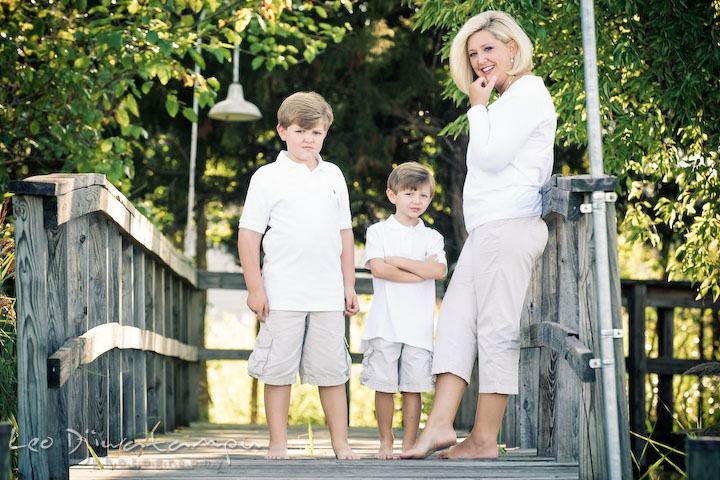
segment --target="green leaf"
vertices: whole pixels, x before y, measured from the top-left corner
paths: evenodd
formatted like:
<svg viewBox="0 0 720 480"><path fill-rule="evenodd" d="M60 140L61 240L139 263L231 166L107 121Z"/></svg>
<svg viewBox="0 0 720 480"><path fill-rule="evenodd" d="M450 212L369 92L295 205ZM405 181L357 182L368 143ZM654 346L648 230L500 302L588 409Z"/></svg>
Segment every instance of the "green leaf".
<svg viewBox="0 0 720 480"><path fill-rule="evenodd" d="M174 118L177 113L179 108L179 104L176 96L172 94L169 94L166 99L165 106L167 111L170 116Z"/></svg>
<svg viewBox="0 0 720 480"><path fill-rule="evenodd" d="M262 57L258 56L253 59L251 63L252 69L255 70L259 69L262 65L265 60L265 57Z"/></svg>
<svg viewBox="0 0 720 480"><path fill-rule="evenodd" d="M40 126L38 121L35 119L31 121L30 126L30 130L31 134L36 135L38 134L40 130Z"/></svg>
<svg viewBox="0 0 720 480"><path fill-rule="evenodd" d="M142 84L141 89L143 94L147 94L150 91L154 84L152 81L147 81Z"/></svg>
<svg viewBox="0 0 720 480"><path fill-rule="evenodd" d="M201 54L200 54L193 48L192 48L188 50L189 55L191 56L193 60L200 68L201 69L205 69L205 62Z"/></svg>
<svg viewBox="0 0 720 480"><path fill-rule="evenodd" d="M191 27L194 23L194 16L192 15L186 14L181 17L181 22L183 26L187 27Z"/></svg>
<svg viewBox="0 0 720 480"><path fill-rule="evenodd" d="M313 47L309 46L303 51L303 56L308 63L312 63L316 56L316 53Z"/></svg>
<svg viewBox="0 0 720 480"><path fill-rule="evenodd" d="M192 108L186 107L185 107L182 112L184 117L191 121L192 122L197 122L198 119L196 114Z"/></svg>
<svg viewBox="0 0 720 480"><path fill-rule="evenodd" d="M315 10L318 15L319 16L324 19L328 18L328 14L326 10L322 7L321 6L317 6L316 5Z"/></svg>
<svg viewBox="0 0 720 480"><path fill-rule="evenodd" d="M104 139L101 144L101 150L104 154L112 150L113 144L113 143L112 139L107 138L109 139Z"/></svg>
<svg viewBox="0 0 720 480"><path fill-rule="evenodd" d="M189 0L189 5L192 10L196 13L198 13L202 10L203 6L203 1L201 0Z"/></svg>
<svg viewBox="0 0 720 480"><path fill-rule="evenodd" d="M122 126L126 126L129 125L129 117L127 111L123 108L118 108L115 112L115 118L118 124Z"/></svg>
<svg viewBox="0 0 720 480"><path fill-rule="evenodd" d="M146 36L146 40L150 43L152 44L156 44L159 38L158 33L157 31L149 31Z"/></svg>

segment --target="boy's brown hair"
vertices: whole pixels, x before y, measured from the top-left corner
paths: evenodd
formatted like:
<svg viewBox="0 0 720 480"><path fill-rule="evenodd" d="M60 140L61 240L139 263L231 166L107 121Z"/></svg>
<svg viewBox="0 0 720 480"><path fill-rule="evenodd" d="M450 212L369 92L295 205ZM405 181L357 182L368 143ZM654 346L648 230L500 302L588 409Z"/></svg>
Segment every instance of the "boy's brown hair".
<svg viewBox="0 0 720 480"><path fill-rule="evenodd" d="M306 129L314 127L319 123L327 130L333 122L334 118L332 109L322 96L314 92L296 92L285 99L280 106L277 115L278 124L283 127L286 128L294 124Z"/></svg>
<svg viewBox="0 0 720 480"><path fill-rule="evenodd" d="M435 190L435 182L434 177L429 169L417 162L412 161L398 165L391 173L387 182L387 187L396 194L402 191L409 190L416 190L422 186L428 185L432 196L434 196Z"/></svg>

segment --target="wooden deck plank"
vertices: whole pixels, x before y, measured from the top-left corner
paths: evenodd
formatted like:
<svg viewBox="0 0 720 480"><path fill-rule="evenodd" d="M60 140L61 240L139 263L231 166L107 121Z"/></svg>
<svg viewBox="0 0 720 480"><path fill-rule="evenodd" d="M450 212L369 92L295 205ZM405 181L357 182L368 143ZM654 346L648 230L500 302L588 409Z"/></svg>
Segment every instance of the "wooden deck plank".
<svg viewBox="0 0 720 480"><path fill-rule="evenodd" d="M206 423L195 423L190 427L159 435L145 443L126 444L124 449L112 449L106 457L100 459L106 467L101 471L92 458L73 466L70 471L70 480L135 478L172 479L258 478L273 479L302 478L382 478L405 479L441 478L456 479L468 478L545 479L578 479L578 467L576 463L558 463L547 457L538 457L533 449L510 449L498 460L451 461L438 459L434 456L424 460L401 460L383 461L372 458L379 445L376 428L350 427L350 441L353 448L363 458L355 461L339 461L334 458L327 427L314 425L312 443L309 439L307 426L291 426L288 431L290 460L270 461L262 459L268 442L266 426L240 425L218 425ZM400 452L402 431L396 431L395 454Z"/></svg>

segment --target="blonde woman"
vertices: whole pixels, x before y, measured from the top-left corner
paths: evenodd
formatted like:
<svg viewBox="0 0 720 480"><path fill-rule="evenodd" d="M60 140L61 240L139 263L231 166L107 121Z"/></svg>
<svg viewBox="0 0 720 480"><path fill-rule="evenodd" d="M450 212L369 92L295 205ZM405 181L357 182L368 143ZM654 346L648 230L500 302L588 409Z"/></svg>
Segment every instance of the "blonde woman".
<svg viewBox="0 0 720 480"><path fill-rule="evenodd" d="M440 458L496 458L498 454L497 438L508 396L518 393L520 336L519 323L533 265L544 249L549 234L541 216L541 186L551 177L556 118L551 97L541 78L532 74L532 44L515 20L504 12L487 11L469 19L457 34L451 47L450 67L454 82L469 98L469 144L467 150L467 173L463 193L463 212L468 235L439 313L432 372L437 376L435 400L427 423L414 449L400 455L404 458L423 458L438 450L453 447L440 454ZM476 356L479 363L479 393L474 427L470 435L457 446L453 421L463 394L468 384ZM495 100L488 106L493 91L498 92Z"/></svg>

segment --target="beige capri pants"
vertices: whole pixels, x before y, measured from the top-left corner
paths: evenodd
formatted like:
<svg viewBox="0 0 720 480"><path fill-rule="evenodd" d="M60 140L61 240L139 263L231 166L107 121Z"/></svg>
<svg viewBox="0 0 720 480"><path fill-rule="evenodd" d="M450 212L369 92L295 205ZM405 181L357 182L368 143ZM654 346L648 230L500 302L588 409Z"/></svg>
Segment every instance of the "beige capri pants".
<svg viewBox="0 0 720 480"><path fill-rule="evenodd" d="M491 221L472 230L464 245L439 311L432 370L433 374L452 373L469 383L476 354L478 359L479 393L517 394L519 380L520 320L533 266L543 251L548 239L548 230L544 220L535 217Z"/></svg>

